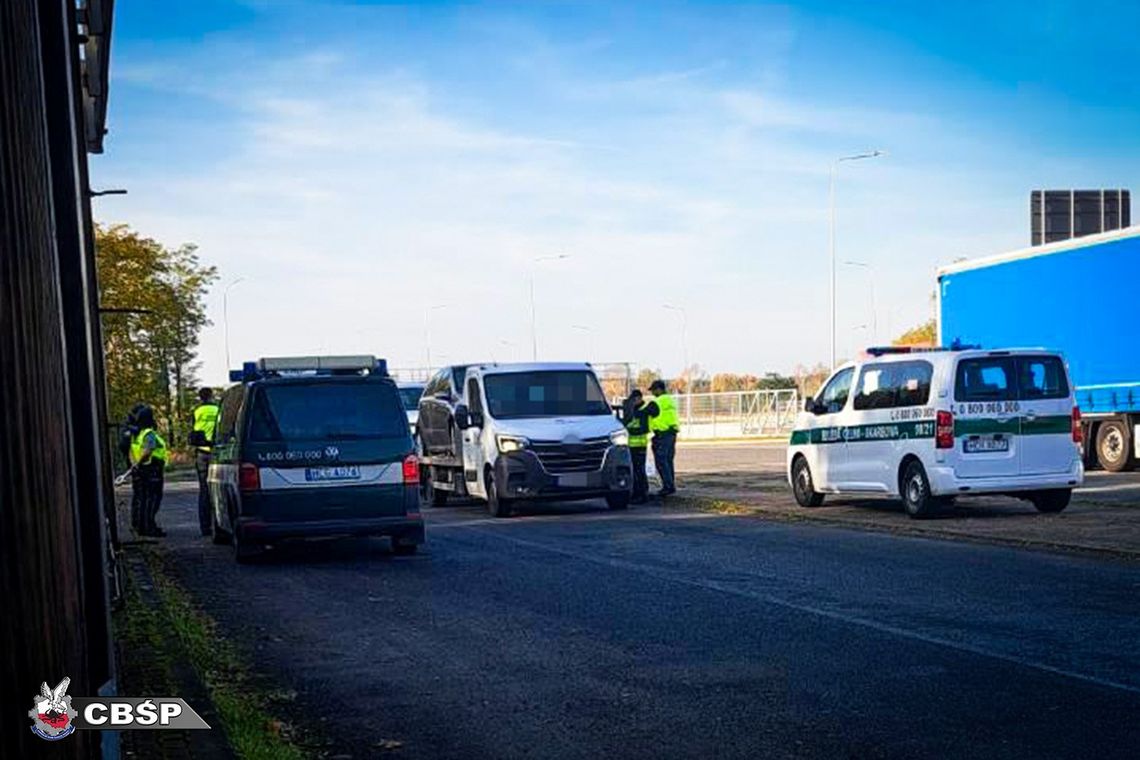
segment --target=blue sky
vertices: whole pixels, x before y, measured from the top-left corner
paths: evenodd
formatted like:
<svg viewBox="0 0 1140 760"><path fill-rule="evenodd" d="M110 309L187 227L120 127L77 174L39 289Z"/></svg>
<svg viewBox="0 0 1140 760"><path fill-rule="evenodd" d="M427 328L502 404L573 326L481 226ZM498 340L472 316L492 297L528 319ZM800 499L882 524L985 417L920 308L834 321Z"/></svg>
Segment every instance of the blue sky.
<svg viewBox="0 0 1140 760"><path fill-rule="evenodd" d="M215 324L202 335L203 376L209 382L225 379L221 288L238 277L228 299L232 361L271 354L372 351L403 367L424 365L428 330L435 362L530 358L528 279L534 273L540 358L635 362L676 372L682 364L679 315L662 303L686 309L689 359L709 371L785 371L828 358L827 172L835 157L872 148L887 149L887 157L842 166L837 187L838 258L872 265L875 309L868 270L839 264L838 317L840 353L896 333L930 315L934 267L958 258L1022 247L1028 242L1028 192L1035 187L1132 187L1140 169L1140 81L1134 39L1140 8L1123 4L1033 2L983 5L904 3L489 5L244 2L117 2L107 153L93 161L94 183L131 192L98 200L97 219L130 224L170 245L193 241L223 276L208 302ZM569 258L533 264L534 258L561 254Z"/></svg>

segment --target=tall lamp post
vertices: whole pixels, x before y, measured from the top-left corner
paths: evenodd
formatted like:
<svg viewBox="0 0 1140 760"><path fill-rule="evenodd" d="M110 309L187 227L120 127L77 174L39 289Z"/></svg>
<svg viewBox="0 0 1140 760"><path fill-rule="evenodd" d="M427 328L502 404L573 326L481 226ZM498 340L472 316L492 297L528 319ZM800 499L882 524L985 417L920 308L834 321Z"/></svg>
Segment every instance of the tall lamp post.
<svg viewBox="0 0 1140 760"><path fill-rule="evenodd" d="M586 334L589 350L591 362L596 361L597 357L593 356L594 352L593 331L591 327L585 325L576 324L571 325L572 329L577 330Z"/></svg>
<svg viewBox="0 0 1140 760"><path fill-rule="evenodd" d="M834 370L836 363L836 258L835 251L836 229L835 190L836 176L839 165L844 162L854 161L874 158L886 155L885 151L875 150L870 152L840 157L833 162L830 169L829 184L829 241L830 263L830 310L831 314L830 351L831 366Z"/></svg>
<svg viewBox="0 0 1140 760"><path fill-rule="evenodd" d="M232 288L245 280L245 277L238 277L229 282L223 291L223 319L224 339L227 373L233 366L231 362L229 336L228 309L228 296L229 292Z"/></svg>
<svg viewBox="0 0 1140 760"><path fill-rule="evenodd" d="M846 260L844 264L850 266L862 268L867 270L870 280L870 292L872 316L871 322L872 338L872 343L877 345L879 340L877 329L877 303L875 285L875 271L873 266L869 263L851 260Z"/></svg>
<svg viewBox="0 0 1140 760"><path fill-rule="evenodd" d="M431 316L433 312L447 308L449 304L437 304L425 308L424 323L426 353L427 369L430 377L432 367L431 338Z"/></svg>
<svg viewBox="0 0 1140 760"><path fill-rule="evenodd" d="M532 360L537 362L536 312L534 286L535 274L535 270L538 264L545 261L561 260L570 258L570 254L557 254L537 257L532 260L529 276L529 292L531 316Z"/></svg>

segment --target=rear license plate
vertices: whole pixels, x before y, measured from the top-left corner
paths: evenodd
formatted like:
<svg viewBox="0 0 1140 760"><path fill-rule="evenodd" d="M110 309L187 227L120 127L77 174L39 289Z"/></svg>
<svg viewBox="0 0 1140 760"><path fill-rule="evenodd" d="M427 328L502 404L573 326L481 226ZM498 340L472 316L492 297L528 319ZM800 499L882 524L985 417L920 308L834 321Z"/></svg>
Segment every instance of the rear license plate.
<svg viewBox="0 0 1140 760"><path fill-rule="evenodd" d="M1000 438L989 437L985 438L969 438L964 441L964 453L977 453L1008 452L1010 440L1004 437Z"/></svg>
<svg viewBox="0 0 1140 760"><path fill-rule="evenodd" d="M558 485L565 487L584 487L588 485L589 481L587 473L572 473L559 476Z"/></svg>
<svg viewBox="0 0 1140 760"><path fill-rule="evenodd" d="M306 481L311 482L335 481L348 480L359 480L361 475L359 466L339 466L334 467L306 468Z"/></svg>

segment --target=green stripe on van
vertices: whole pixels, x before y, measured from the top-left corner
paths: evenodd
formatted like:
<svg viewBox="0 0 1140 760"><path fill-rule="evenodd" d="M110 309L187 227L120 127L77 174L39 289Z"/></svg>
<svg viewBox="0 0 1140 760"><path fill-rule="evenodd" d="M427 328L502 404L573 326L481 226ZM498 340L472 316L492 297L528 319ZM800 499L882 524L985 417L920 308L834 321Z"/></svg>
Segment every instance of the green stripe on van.
<svg viewBox="0 0 1140 760"><path fill-rule="evenodd" d="M831 443L934 438L935 420L931 420L869 424L841 427L829 427L794 430L791 435L790 446ZM1050 415L1031 419L1017 416L1002 420L994 418L971 418L955 420L955 437L998 434L1021 435L1066 434L1071 431L1071 418L1067 415Z"/></svg>

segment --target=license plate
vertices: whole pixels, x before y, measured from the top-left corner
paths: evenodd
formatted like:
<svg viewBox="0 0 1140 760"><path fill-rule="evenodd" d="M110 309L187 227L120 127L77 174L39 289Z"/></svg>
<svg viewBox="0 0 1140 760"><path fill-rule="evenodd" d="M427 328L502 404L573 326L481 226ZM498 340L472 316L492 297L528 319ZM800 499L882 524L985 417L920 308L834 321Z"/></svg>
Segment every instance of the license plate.
<svg viewBox="0 0 1140 760"><path fill-rule="evenodd" d="M1007 452L1009 449L1009 438L971 438L964 441L964 453L971 453Z"/></svg>
<svg viewBox="0 0 1140 760"><path fill-rule="evenodd" d="M306 481L311 482L315 482L349 480L359 480L361 476L359 466L339 466L334 467L306 468Z"/></svg>
<svg viewBox="0 0 1140 760"><path fill-rule="evenodd" d="M566 487L583 487L587 486L589 481L587 473L571 473L559 477L559 485Z"/></svg>

